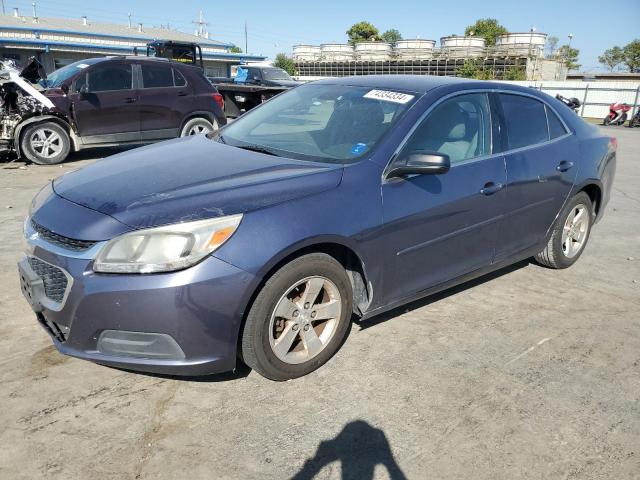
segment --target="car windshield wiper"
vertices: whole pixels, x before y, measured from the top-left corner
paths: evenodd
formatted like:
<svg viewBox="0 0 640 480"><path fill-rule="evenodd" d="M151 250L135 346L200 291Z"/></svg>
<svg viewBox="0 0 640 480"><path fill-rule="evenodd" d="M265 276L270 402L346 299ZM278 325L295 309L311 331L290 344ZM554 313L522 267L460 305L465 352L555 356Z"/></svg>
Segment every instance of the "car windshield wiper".
<svg viewBox="0 0 640 480"><path fill-rule="evenodd" d="M260 153L262 153L275 156L281 156L273 150L267 147L260 145L248 144L250 145L238 145L237 148L239 148L243 149Z"/></svg>

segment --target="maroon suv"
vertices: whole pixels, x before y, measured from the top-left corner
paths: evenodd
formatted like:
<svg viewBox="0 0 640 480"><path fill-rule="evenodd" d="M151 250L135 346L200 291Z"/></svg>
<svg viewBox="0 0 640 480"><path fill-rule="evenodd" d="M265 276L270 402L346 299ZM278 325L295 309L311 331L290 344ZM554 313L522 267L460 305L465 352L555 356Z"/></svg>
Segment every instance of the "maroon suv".
<svg viewBox="0 0 640 480"><path fill-rule="evenodd" d="M222 97L206 78L200 68L158 58L132 56L95 58L78 61L57 70L40 82L41 92L51 103L52 108L41 108L32 115L26 115L15 128L14 147L19 154L38 164L55 164L63 161L70 152L90 147L145 143L182 136L206 133L226 124Z"/></svg>

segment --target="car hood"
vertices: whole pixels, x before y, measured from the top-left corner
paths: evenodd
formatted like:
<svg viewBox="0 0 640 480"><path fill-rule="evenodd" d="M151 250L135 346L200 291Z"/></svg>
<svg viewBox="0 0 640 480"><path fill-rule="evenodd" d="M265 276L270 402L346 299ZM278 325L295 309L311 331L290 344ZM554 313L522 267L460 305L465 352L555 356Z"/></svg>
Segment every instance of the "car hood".
<svg viewBox="0 0 640 480"><path fill-rule="evenodd" d="M327 164L290 159L253 152L218 143L201 135L174 140L140 148L98 161L92 165L64 175L54 182L53 188L58 195L75 203L110 216L135 229L247 212L321 192L338 186L342 176L342 165Z"/></svg>

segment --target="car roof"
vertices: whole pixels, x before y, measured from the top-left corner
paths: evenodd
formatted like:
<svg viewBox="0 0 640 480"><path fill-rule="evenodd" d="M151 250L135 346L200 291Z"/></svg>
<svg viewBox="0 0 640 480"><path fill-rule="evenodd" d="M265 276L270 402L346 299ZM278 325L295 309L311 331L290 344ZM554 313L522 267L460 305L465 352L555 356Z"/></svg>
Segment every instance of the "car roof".
<svg viewBox="0 0 640 480"><path fill-rule="evenodd" d="M473 82L473 80L453 77L421 75L366 75L364 76L355 76L343 77L320 80L315 83L320 83L378 88L410 91L418 93L424 93L435 88L445 85L463 84Z"/></svg>
<svg viewBox="0 0 640 480"><path fill-rule="evenodd" d="M357 86L380 89L395 90L424 94L436 88L445 86L456 87L461 90L470 89L498 89L529 94L541 98L547 98L534 88L503 82L497 82L446 76L420 75L364 75L362 76L355 76L331 78L319 80L313 83L319 83L339 85Z"/></svg>

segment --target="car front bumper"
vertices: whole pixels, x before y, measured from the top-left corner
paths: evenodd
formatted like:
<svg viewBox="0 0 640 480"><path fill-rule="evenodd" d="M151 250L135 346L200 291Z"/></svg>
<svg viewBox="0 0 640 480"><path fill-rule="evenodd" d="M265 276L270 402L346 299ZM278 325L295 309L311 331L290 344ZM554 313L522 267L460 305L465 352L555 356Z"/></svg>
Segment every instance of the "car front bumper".
<svg viewBox="0 0 640 480"><path fill-rule="evenodd" d="M245 304L254 281L254 276L214 257L209 257L193 267L177 272L141 275L99 274L92 271L93 258L100 244L81 254L64 251L56 246L30 243L28 252L18 265L23 293L36 313L38 321L50 335L56 348L64 354L119 368L170 375L202 375L227 371L235 369L238 334Z"/></svg>

